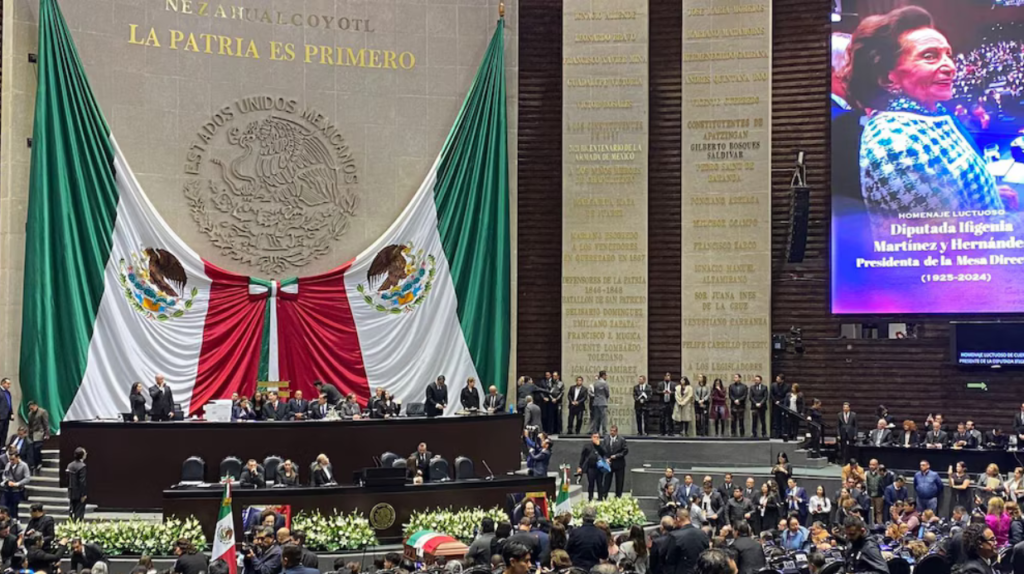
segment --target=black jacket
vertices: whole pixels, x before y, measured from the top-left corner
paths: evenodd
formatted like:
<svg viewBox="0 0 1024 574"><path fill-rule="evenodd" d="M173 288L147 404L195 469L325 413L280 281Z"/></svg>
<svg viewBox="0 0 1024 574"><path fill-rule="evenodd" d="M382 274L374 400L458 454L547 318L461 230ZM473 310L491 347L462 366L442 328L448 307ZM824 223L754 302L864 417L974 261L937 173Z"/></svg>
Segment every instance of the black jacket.
<svg viewBox="0 0 1024 574"><path fill-rule="evenodd" d="M673 542L671 535L672 530L662 534L656 531L652 534L651 539L652 543L649 552L649 561L648 572L651 574L669 574L671 566L666 561Z"/></svg>
<svg viewBox="0 0 1024 574"><path fill-rule="evenodd" d="M242 487L261 488L266 488L266 483L264 474L258 467L255 472L251 472L247 467L241 473L239 481Z"/></svg>
<svg viewBox="0 0 1024 574"><path fill-rule="evenodd" d="M460 402L463 408L467 410L474 409L480 409L481 405L479 391L477 388L470 389L468 386L463 388L460 394Z"/></svg>
<svg viewBox="0 0 1024 574"><path fill-rule="evenodd" d="M880 446L888 446L892 441L892 432L888 429L878 429L876 428L869 433L867 440L869 445L878 445L879 435L881 435L880 441Z"/></svg>
<svg viewBox="0 0 1024 574"><path fill-rule="evenodd" d="M26 567L30 570L37 572L43 571L48 572L55 572L54 564L60 561L65 555L67 551L66 547L59 547L55 553L49 553L37 546L26 551Z"/></svg>
<svg viewBox="0 0 1024 574"><path fill-rule="evenodd" d="M578 466L584 474L593 466L595 466L600 458L604 458L608 455L603 444L595 445L591 442L588 442L582 450Z"/></svg>
<svg viewBox="0 0 1024 574"><path fill-rule="evenodd" d="M90 569L97 563L101 562L108 563L108 559L103 550L99 545L89 542L83 543L82 553L72 552L71 559L71 571L77 572L84 568Z"/></svg>
<svg viewBox="0 0 1024 574"><path fill-rule="evenodd" d="M308 410L311 403L305 399L293 399L288 400L287 407L288 419L295 419L297 415L301 414L306 418L308 418Z"/></svg>
<svg viewBox="0 0 1024 574"><path fill-rule="evenodd" d="M701 553L710 548L710 542L707 536L699 529L690 524L671 532L672 544L669 550L666 564L671 568L673 574L690 574L694 572L697 560Z"/></svg>
<svg viewBox="0 0 1024 574"><path fill-rule="evenodd" d="M42 535L43 539L43 548L49 550L55 537L55 522L52 516L44 515L38 518L32 518L28 521L25 532L34 531Z"/></svg>
<svg viewBox="0 0 1024 574"><path fill-rule="evenodd" d="M205 554L197 552L194 554L183 554L177 558L173 567L172 571L177 574L201 574L207 571L209 566L209 561Z"/></svg>
<svg viewBox="0 0 1024 574"><path fill-rule="evenodd" d="M68 496L69 500L77 501L88 495L87 478L87 467L85 463L81 461L75 460L70 463L66 470L68 477Z"/></svg>
<svg viewBox="0 0 1024 574"><path fill-rule="evenodd" d="M425 412L428 417L433 417L443 415L443 410L441 405L447 406L448 400L448 385L440 386L435 382L431 382L427 387L425 397Z"/></svg>
<svg viewBox="0 0 1024 574"><path fill-rule="evenodd" d="M588 396L588 391L586 387L573 385L566 390L566 394L570 412L580 412L586 408ZM572 404L574 401L578 403L576 406Z"/></svg>
<svg viewBox="0 0 1024 574"><path fill-rule="evenodd" d="M851 411L848 416L848 420L844 420L844 413L840 412L837 417L837 426L839 438L843 440L851 441L855 439L857 434L857 417L855 412Z"/></svg>
<svg viewBox="0 0 1024 574"><path fill-rule="evenodd" d="M766 562L763 548L757 541L750 537L745 536L735 538L732 547L737 555L736 562L738 574L754 574L766 567Z"/></svg>
<svg viewBox="0 0 1024 574"><path fill-rule="evenodd" d="M140 393L134 393L129 396L131 414L140 422L145 421L146 419L146 398Z"/></svg>
<svg viewBox="0 0 1024 574"><path fill-rule="evenodd" d="M287 404L279 399L276 408L273 403L267 402L263 405L264 420L269 421L282 421L290 419L290 413Z"/></svg>
<svg viewBox="0 0 1024 574"><path fill-rule="evenodd" d="M329 470L330 476L324 470L324 469L317 466L314 471L312 480L313 486L323 486L336 483L337 479L334 473L332 465L328 464L326 468Z"/></svg>
<svg viewBox="0 0 1024 574"><path fill-rule="evenodd" d="M749 390L747 386L741 382L734 382L728 387L729 409L736 411L742 411L746 409L746 406Z"/></svg>
<svg viewBox="0 0 1024 574"><path fill-rule="evenodd" d="M608 558L608 542L605 533L592 524L586 522L570 532L567 543L566 550L573 565L589 572L591 568L601 561Z"/></svg>
<svg viewBox="0 0 1024 574"><path fill-rule="evenodd" d="M325 412L321 413L321 406L319 402L311 403L307 411L309 420L319 420L324 419L331 408L329 402L323 405Z"/></svg>
<svg viewBox="0 0 1024 574"><path fill-rule="evenodd" d="M738 502L734 497L730 497L726 507L726 524L733 525L742 520L747 520L746 514L753 512L753 506L749 499L741 498Z"/></svg>
<svg viewBox="0 0 1024 574"><path fill-rule="evenodd" d="M844 553L847 571L862 573L889 574L889 569L878 545L873 539L864 536L860 540L851 543Z"/></svg>
<svg viewBox="0 0 1024 574"><path fill-rule="evenodd" d="M319 393L326 396L328 405L338 405L343 399L341 392L333 384L325 383L319 388Z"/></svg>
<svg viewBox="0 0 1024 574"><path fill-rule="evenodd" d="M627 456L629 451L626 440L622 435L617 435L613 444L610 436L603 439L602 444L608 455L609 462L612 469L624 468L626 463L625 457Z"/></svg>
<svg viewBox="0 0 1024 574"><path fill-rule="evenodd" d="M780 403L784 404L790 391L790 387L788 383L784 383L772 382L770 385L770 395L773 403Z"/></svg>
<svg viewBox="0 0 1024 574"><path fill-rule="evenodd" d="M169 386L165 384L162 389L157 384L149 388L149 393L152 400L151 415L154 420L168 420L173 413L174 408L173 395Z"/></svg>
<svg viewBox="0 0 1024 574"><path fill-rule="evenodd" d="M503 412L505 409L505 396L498 393L492 396L488 393L483 400L483 408L488 409L492 409L496 412Z"/></svg>
<svg viewBox="0 0 1024 574"><path fill-rule="evenodd" d="M767 408L769 400L769 387L763 383L752 385L749 390L749 395L750 405L752 409L763 410ZM761 407L755 406L760 403Z"/></svg>

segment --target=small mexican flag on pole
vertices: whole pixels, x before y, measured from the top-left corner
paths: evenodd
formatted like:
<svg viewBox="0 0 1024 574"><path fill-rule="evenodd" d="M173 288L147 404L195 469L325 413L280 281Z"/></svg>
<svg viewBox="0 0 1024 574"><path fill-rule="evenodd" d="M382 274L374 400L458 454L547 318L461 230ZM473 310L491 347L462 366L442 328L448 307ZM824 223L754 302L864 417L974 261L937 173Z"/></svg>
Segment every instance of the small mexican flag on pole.
<svg viewBox="0 0 1024 574"><path fill-rule="evenodd" d="M555 514L558 515L566 512L571 513L571 505L569 501L569 487L570 483L569 476L569 466L562 465L559 469L560 479L555 508Z"/></svg>
<svg viewBox="0 0 1024 574"><path fill-rule="evenodd" d="M212 556L214 560L221 559L227 563L230 574L237 574L237 560L235 546L235 537L232 510L231 483L228 479L225 483L225 489L214 534L214 540Z"/></svg>

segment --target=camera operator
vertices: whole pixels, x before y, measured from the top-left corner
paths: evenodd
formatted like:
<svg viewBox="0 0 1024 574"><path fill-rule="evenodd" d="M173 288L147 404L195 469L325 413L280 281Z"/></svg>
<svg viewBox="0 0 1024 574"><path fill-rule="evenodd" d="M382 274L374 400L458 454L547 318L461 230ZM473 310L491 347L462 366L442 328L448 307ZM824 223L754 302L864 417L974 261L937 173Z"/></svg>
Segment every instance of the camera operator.
<svg viewBox="0 0 1024 574"><path fill-rule="evenodd" d="M846 519L844 526L848 546L844 552L845 572L861 574L865 573L884 574L889 574L888 566L876 541L868 537L864 520L857 516L851 516Z"/></svg>
<svg viewBox="0 0 1024 574"><path fill-rule="evenodd" d="M281 570L281 547L277 544L275 534L272 528L264 528L256 533L253 545L247 545L243 547L244 557L243 563L244 567L244 574L279 574Z"/></svg>

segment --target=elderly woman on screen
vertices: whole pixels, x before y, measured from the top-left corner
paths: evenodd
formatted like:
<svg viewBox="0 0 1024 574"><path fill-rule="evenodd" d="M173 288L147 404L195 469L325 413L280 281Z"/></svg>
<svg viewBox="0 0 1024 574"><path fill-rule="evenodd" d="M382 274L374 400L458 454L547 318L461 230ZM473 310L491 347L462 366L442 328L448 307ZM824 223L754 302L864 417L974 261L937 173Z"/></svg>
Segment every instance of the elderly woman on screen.
<svg viewBox="0 0 1024 574"><path fill-rule="evenodd" d="M1008 188L1000 189L965 128L941 103L952 99L956 70L952 50L945 36L935 28L930 13L917 6L907 6L885 14L866 17L851 38L849 66L844 74L849 104L869 114L861 140L859 156L863 198L875 228L884 228L901 214L955 210L999 210L1016 205L1016 193Z"/></svg>

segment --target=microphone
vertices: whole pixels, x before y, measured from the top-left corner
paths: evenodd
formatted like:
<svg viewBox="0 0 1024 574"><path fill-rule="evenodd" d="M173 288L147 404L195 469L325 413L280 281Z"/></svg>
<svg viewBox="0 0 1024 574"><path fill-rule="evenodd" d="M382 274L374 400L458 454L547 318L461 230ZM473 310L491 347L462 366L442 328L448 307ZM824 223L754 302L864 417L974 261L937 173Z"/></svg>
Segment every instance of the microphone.
<svg viewBox="0 0 1024 574"><path fill-rule="evenodd" d="M488 471L490 475L486 477L485 480L493 480L494 476L493 472L488 465L485 460L482 459L482 462L485 467Z"/></svg>

